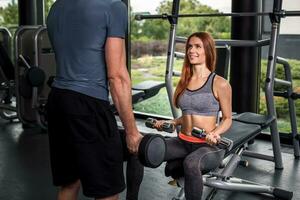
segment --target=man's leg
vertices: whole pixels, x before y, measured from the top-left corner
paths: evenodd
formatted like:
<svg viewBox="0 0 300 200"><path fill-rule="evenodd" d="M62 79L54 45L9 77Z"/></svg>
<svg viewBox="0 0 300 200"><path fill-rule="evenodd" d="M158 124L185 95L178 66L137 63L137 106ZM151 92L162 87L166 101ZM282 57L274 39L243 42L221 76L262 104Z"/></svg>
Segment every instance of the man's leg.
<svg viewBox="0 0 300 200"><path fill-rule="evenodd" d="M115 195L109 197L103 198L98 198L95 200L118 200L119 194Z"/></svg>
<svg viewBox="0 0 300 200"><path fill-rule="evenodd" d="M144 171L144 167L140 162L137 155L135 155L129 154L127 160L126 177L127 189L126 196L126 200L138 200L139 189L142 181L143 179Z"/></svg>
<svg viewBox="0 0 300 200"><path fill-rule="evenodd" d="M110 109L109 102L92 98L84 95L79 95L79 101L84 105L78 106L85 109L82 116L78 116L69 117L68 124L73 125L75 153L77 156L77 163L83 194L88 197L96 199L118 199L118 194L124 190L126 185L125 186L123 167L123 154L121 138L118 132L117 124L114 115Z"/></svg>
<svg viewBox="0 0 300 200"><path fill-rule="evenodd" d="M58 194L58 198L56 199L61 200L77 200L78 194L80 187L80 180L78 180L68 185L64 186L62 186L59 190Z"/></svg>
<svg viewBox="0 0 300 200"><path fill-rule="evenodd" d="M70 139L71 132L69 127L66 122L67 114L68 110L74 110L74 107L68 97L68 93L66 90L62 90L53 88L49 95L47 104L48 124L49 148L52 174L53 178L53 184L60 187L57 196L57 200L73 200L77 199L79 188L80 190L80 184L78 172L76 162L77 164L76 154L75 156L73 143ZM69 107L63 106L65 105L69 105Z"/></svg>
<svg viewBox="0 0 300 200"><path fill-rule="evenodd" d="M126 200L138 200L138 195L141 183L143 179L144 171L144 167L140 162L138 158L138 155L134 155L130 153L129 153L126 142L126 134L124 130L119 130L121 137L123 147L124 161L127 161L126 174L126 183L127 187L126 196Z"/></svg>

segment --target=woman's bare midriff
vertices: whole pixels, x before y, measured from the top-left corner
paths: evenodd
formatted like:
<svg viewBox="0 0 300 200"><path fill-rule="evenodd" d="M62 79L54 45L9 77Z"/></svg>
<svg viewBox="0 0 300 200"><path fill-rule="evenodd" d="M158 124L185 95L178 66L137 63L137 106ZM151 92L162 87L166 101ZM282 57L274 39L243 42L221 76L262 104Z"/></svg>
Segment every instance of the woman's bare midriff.
<svg viewBox="0 0 300 200"><path fill-rule="evenodd" d="M213 131L216 127L216 117L214 116L209 116L191 115L183 115L182 118L183 122L181 128L181 132L187 135L191 136L191 133L194 127L196 128L203 129L206 131L204 132L209 132Z"/></svg>

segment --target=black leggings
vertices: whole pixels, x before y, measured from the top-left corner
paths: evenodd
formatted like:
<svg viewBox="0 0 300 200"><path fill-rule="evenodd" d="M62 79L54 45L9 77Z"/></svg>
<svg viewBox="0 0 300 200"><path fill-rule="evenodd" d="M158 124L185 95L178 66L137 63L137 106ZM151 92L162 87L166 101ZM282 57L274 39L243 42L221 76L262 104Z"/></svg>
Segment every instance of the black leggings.
<svg viewBox="0 0 300 200"><path fill-rule="evenodd" d="M168 161L183 158L184 178L185 184L184 188L186 200L201 200L202 195L203 187L202 173L205 173L217 168L219 166L223 159L225 152L224 150L220 149L215 146L211 146L207 144L199 144L187 142L180 139L176 137L172 138L166 138L167 150L165 158L165 161Z"/></svg>
<svg viewBox="0 0 300 200"><path fill-rule="evenodd" d="M217 148L217 147L206 144L197 144L186 142L176 137L172 138L166 138L167 152L166 151L165 161L168 161L183 158L183 164L184 170L185 186L184 188L185 192L186 200L201 200L202 192L203 188L202 173L210 171L218 167L223 159L225 151ZM137 200L138 196L139 188L143 178L143 167L136 156L129 154L127 149L125 149L125 157L127 161L127 168L126 175L127 189L126 200ZM126 147L124 134L123 138L124 146Z"/></svg>

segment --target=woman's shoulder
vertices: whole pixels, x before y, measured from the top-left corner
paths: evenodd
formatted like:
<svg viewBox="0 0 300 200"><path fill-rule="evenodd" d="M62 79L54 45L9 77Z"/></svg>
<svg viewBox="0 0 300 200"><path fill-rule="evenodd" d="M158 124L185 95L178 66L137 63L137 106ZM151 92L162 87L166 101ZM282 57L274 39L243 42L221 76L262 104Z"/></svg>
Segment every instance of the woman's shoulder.
<svg viewBox="0 0 300 200"><path fill-rule="evenodd" d="M221 89L221 90L225 89L226 90L231 89L230 83L224 78L216 74L214 80L214 85L215 85L217 89Z"/></svg>

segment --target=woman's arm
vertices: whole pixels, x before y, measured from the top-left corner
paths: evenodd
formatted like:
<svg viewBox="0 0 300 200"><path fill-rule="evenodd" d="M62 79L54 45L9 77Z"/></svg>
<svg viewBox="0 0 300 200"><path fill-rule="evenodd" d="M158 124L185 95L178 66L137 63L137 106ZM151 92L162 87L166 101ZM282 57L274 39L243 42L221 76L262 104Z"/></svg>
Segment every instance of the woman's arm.
<svg viewBox="0 0 300 200"><path fill-rule="evenodd" d="M182 117L178 117L180 118L177 118L169 121L172 123L176 126L181 125L182 125L183 121Z"/></svg>
<svg viewBox="0 0 300 200"><path fill-rule="evenodd" d="M206 139L207 143L212 145L216 144L219 139L220 139L220 135L227 131L230 127L232 123L232 92L230 84L224 79L218 76L215 81L214 84L214 90L217 94L216 95L219 101L221 110L222 112L222 119L219 125L212 131L207 134Z"/></svg>
<svg viewBox="0 0 300 200"><path fill-rule="evenodd" d="M164 120L157 120L155 124L154 125L154 126L157 130L162 131L163 129L162 127L165 122L174 124L175 127L182 124L182 117L177 118L172 120L166 120L168 121Z"/></svg>
<svg viewBox="0 0 300 200"><path fill-rule="evenodd" d="M232 92L231 87L227 80L224 79L220 77L216 77L217 79L215 84L216 88L217 96L219 100L220 106L222 113L222 119L220 123L217 127L217 128L212 131L211 133L220 135L227 131L230 127L232 123Z"/></svg>

